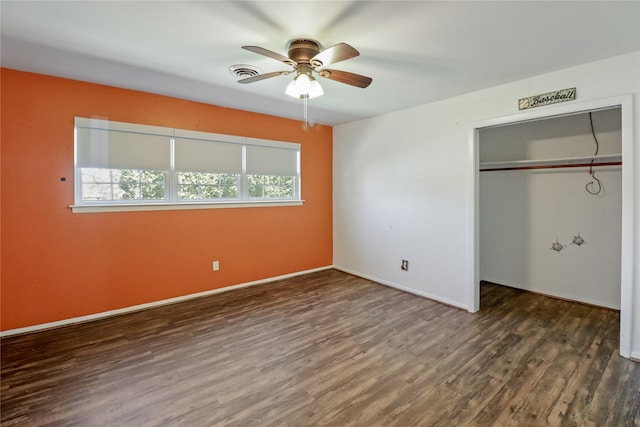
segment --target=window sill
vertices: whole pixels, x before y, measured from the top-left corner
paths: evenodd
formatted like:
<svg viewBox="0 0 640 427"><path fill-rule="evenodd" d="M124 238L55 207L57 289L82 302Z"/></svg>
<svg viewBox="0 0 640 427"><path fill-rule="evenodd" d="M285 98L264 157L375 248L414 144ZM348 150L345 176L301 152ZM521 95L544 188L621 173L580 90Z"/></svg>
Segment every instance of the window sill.
<svg viewBox="0 0 640 427"><path fill-rule="evenodd" d="M230 208L280 207L285 206L302 206L305 200L274 200L264 201L236 201L214 202L166 203L139 203L135 204L131 203L95 204L77 205L69 205L73 213L88 213L111 212L146 211L173 210L211 209Z"/></svg>

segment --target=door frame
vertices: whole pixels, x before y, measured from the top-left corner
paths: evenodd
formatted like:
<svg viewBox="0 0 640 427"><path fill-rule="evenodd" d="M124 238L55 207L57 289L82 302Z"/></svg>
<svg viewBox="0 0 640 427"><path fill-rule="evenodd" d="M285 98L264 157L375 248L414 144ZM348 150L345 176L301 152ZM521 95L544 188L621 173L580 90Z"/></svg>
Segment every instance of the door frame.
<svg viewBox="0 0 640 427"><path fill-rule="evenodd" d="M621 296L620 319L620 355L628 359L631 355L634 295L639 292L638 285L634 280L634 261L635 257L634 238L638 231L634 222L635 198L636 191L634 173L636 167L634 158L633 99L631 94L621 96L543 107L538 110L528 110L518 114L495 118L477 123L471 131L470 142L470 152L473 168L471 175L471 196L473 213L471 226L472 280L469 286L469 312L475 312L480 309L479 238L479 130L488 127L513 124L587 112L597 110L620 107L621 112L622 160L622 207L621 250Z"/></svg>

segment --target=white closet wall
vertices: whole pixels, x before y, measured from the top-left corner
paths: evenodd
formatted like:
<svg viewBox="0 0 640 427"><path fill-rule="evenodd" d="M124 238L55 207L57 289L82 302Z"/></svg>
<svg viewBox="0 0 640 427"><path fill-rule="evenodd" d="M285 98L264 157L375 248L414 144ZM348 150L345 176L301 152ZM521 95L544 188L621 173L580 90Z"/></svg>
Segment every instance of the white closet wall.
<svg viewBox="0 0 640 427"><path fill-rule="evenodd" d="M621 216L621 166L601 166L594 169L603 186L603 193L594 197L585 190L585 185L591 181L588 167L551 169L486 171L480 173L479 209L480 233L480 278L487 281L568 299L619 309L620 304ZM596 147L591 131L587 113L480 130L479 148L481 169L489 163L494 167L519 165L523 161L537 160L542 161L557 159L591 157ZM599 156L615 160L621 151L621 121L619 109L592 112L594 129L599 142ZM586 243L580 246L572 243L574 237L580 235ZM557 241L565 247L559 252L552 250L552 244Z"/></svg>

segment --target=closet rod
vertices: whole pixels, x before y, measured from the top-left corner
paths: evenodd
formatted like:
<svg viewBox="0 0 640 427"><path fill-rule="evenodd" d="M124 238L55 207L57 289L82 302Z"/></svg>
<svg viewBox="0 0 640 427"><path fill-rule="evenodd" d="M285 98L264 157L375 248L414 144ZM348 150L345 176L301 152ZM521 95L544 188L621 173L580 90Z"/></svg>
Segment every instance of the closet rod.
<svg viewBox="0 0 640 427"><path fill-rule="evenodd" d="M622 162L608 162L598 163L590 164L592 163L569 164L545 165L527 166L523 166L500 168L481 168L480 172L500 171L519 170L545 169L558 168L567 168L586 167L613 166L617 166L622 165Z"/></svg>

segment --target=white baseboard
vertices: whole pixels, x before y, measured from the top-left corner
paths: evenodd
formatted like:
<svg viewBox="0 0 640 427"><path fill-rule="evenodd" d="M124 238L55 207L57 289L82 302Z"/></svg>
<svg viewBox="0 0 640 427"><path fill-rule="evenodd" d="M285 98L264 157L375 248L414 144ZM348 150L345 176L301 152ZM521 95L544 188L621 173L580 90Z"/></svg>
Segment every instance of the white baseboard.
<svg viewBox="0 0 640 427"><path fill-rule="evenodd" d="M464 304L444 298L410 288L400 285L396 283L372 276L368 275L342 267L334 265L333 268L340 271L370 280L395 289L432 300L457 308L463 309L468 311L468 306Z"/></svg>
<svg viewBox="0 0 640 427"><path fill-rule="evenodd" d="M640 352L631 352L630 357L630 359L636 362L640 362Z"/></svg>
<svg viewBox="0 0 640 427"><path fill-rule="evenodd" d="M333 268L333 265L321 267L288 274L268 278L201 292L138 305L77 317L26 327L8 330L0 332L0 338L46 330L74 324L83 323L106 318L118 315L180 302L212 295L237 289L276 281Z"/></svg>

